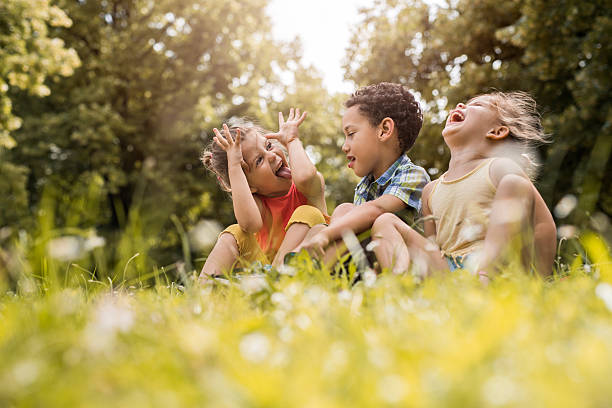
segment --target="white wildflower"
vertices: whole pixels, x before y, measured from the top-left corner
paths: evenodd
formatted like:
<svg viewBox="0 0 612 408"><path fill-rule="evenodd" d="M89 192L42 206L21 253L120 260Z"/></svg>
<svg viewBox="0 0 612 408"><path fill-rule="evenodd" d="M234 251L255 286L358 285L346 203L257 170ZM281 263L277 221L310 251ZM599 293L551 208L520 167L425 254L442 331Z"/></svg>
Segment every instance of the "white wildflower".
<svg viewBox="0 0 612 408"><path fill-rule="evenodd" d="M248 295L256 293L265 290L269 287L267 281L263 275L250 275L242 277L240 283L240 287L243 292Z"/></svg>
<svg viewBox="0 0 612 408"><path fill-rule="evenodd" d="M267 337L263 333L254 332L256 333L251 333L244 336L239 345L240 352L244 359L254 363L262 363L267 357L270 350L270 343Z"/></svg>
<svg viewBox="0 0 612 408"><path fill-rule="evenodd" d="M377 386L379 395L384 402L391 404L397 404L404 398L407 393L405 381L398 375L388 375L381 378L378 382Z"/></svg>
<svg viewBox="0 0 612 408"><path fill-rule="evenodd" d="M73 261L82 258L84 255L84 244L82 238L75 236L64 236L50 240L47 245L47 249L49 256L60 261Z"/></svg>
<svg viewBox="0 0 612 408"><path fill-rule="evenodd" d="M202 220L195 225L189 232L189 241L194 250L199 251L204 251L213 246L222 230L221 225L217 221L211 220Z"/></svg>
<svg viewBox="0 0 612 408"><path fill-rule="evenodd" d="M563 197L557 204L554 209L554 213L557 218L564 218L568 216L572 212L576 206L578 201L575 195L569 194Z"/></svg>
<svg viewBox="0 0 612 408"><path fill-rule="evenodd" d="M596 295L604 302L608 310L612 312L612 285L605 282L601 282L596 286L595 291Z"/></svg>

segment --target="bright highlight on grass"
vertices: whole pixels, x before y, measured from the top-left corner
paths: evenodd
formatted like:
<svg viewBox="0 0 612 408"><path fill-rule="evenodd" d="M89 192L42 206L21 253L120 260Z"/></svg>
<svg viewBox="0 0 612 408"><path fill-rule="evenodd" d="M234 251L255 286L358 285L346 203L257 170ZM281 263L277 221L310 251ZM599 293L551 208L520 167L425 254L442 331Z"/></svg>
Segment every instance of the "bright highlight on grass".
<svg viewBox="0 0 612 408"><path fill-rule="evenodd" d="M410 275L368 275L355 285L316 269L307 260L289 267L292 273L264 273L256 268L241 277L196 283L195 274L183 286L172 283L143 290L120 283L69 287L59 283L47 285L46 292L35 287L19 295L4 294L0 306L0 406L305 406L309 407L364 406L568 406L605 406L612 397L608 381L612 373L612 264L609 250L597 235L583 238L587 264L578 257L572 266L565 266L565 277L544 281L510 270L485 287L466 271L419 280Z"/></svg>

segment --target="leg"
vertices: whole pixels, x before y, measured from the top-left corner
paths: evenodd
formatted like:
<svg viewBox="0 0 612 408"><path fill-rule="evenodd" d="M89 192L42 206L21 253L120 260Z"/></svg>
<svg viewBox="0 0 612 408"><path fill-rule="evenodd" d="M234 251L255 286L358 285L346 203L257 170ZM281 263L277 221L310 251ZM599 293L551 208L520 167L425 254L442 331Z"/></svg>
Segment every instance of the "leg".
<svg viewBox="0 0 612 408"><path fill-rule="evenodd" d="M215 275L221 275L230 268L238 258L239 253L237 241L231 233L224 232L220 236L212 250L207 258L200 275L200 277Z"/></svg>
<svg viewBox="0 0 612 408"><path fill-rule="evenodd" d="M355 208L355 205L351 203L342 203L336 207L332 214L330 224L334 222L334 220L340 218L354 208Z"/></svg>
<svg viewBox="0 0 612 408"><path fill-rule="evenodd" d="M283 263L285 255L293 249L302 242L307 235L312 229L307 224L301 223L294 223L289 226L286 232L285 237L282 242L277 252L272 264L275 266L279 266Z"/></svg>
<svg viewBox="0 0 612 408"><path fill-rule="evenodd" d="M277 266L283 263L285 255L301 243L312 228L319 225L324 225L326 220L321 211L317 207L306 205L302 205L295 209L287 224L285 236L277 252L273 261L273 265Z"/></svg>
<svg viewBox="0 0 612 408"><path fill-rule="evenodd" d="M393 273L402 273L408 270L411 264L419 269L424 274L429 274L434 271L447 270L448 266L437 246L404 223L400 218L390 213L385 213L377 218L372 227L372 238L375 246L374 251L378 261L382 269L391 269Z"/></svg>

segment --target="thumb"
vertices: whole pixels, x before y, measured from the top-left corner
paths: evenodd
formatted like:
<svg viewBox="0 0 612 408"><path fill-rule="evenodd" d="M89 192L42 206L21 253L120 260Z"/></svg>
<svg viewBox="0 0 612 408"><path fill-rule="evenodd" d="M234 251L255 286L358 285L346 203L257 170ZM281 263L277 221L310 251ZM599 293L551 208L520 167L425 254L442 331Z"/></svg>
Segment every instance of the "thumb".
<svg viewBox="0 0 612 408"><path fill-rule="evenodd" d="M270 134L266 134L263 136L267 139L272 139L279 140L282 135L279 133L268 133Z"/></svg>

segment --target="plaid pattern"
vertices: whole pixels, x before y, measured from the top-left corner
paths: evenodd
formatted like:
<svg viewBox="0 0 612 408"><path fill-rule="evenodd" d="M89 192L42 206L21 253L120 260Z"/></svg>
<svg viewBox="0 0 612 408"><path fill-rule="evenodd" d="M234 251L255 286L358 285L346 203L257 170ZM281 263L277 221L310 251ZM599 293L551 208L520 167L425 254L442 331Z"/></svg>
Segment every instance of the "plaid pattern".
<svg viewBox="0 0 612 408"><path fill-rule="evenodd" d="M409 206L419 212L421 207L421 198L422 190L426 184L430 181L428 174L423 168L412 163L407 155L403 153L387 170L387 171L375 181L372 174L365 176L355 188L354 204L359 205L365 202L373 200L385 194L390 194L399 198Z"/></svg>

